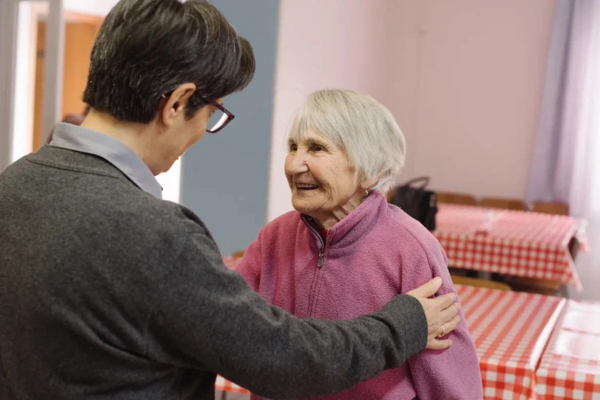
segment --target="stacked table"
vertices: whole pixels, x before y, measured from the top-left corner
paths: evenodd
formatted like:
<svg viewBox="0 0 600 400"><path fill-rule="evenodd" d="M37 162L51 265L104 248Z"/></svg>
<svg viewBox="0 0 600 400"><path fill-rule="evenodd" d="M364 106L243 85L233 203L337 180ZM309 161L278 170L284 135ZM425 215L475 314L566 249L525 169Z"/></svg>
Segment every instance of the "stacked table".
<svg viewBox="0 0 600 400"><path fill-rule="evenodd" d="M549 280L581 288L581 284L570 251L571 240L578 239L583 245L582 249L587 251L587 242L583 229L582 221L566 216L458 205L440 204L437 216L437 228L434 233L448 255L450 265L454 267L480 271L485 271L523 277Z"/></svg>
<svg viewBox="0 0 600 400"><path fill-rule="evenodd" d="M534 397L536 381L536 368L548 339L565 303L564 299L554 297L457 285L456 287L468 327L472 335L479 358L483 384L484 395L486 399L530 399Z"/></svg>
<svg viewBox="0 0 600 400"><path fill-rule="evenodd" d="M536 374L537 383L536 388L538 399L551 400L581 399L600 400L600 303L583 303L569 300L555 328L546 350L542 358Z"/></svg>

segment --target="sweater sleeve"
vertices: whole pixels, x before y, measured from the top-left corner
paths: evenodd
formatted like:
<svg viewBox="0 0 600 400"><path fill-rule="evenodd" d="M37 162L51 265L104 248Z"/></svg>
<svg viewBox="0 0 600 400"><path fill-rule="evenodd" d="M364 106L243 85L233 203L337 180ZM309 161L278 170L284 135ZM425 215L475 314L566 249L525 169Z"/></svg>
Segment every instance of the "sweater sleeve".
<svg viewBox="0 0 600 400"><path fill-rule="evenodd" d="M438 399L442 398L450 400L469 399L483 399L482 384L478 359L475 347L467 327L462 310L459 314L461 319L455 330L445 337L451 339L453 343L450 348L443 350L427 350L409 359L409 367L419 399ZM441 246L433 238L427 247L422 246L417 248L409 257L403 260L402 289L405 292L422 285L434 277L438 276L442 278L443 284L437 295L441 295L451 292L456 293L447 266L447 258Z"/></svg>
<svg viewBox="0 0 600 400"><path fill-rule="evenodd" d="M260 283L262 263L260 248L260 234L258 238L252 242L244 252L244 256L236 266L235 271L239 273L253 290L258 291Z"/></svg>
<svg viewBox="0 0 600 400"><path fill-rule="evenodd" d="M335 393L404 363L409 357L425 348L427 333L426 319L420 303L410 296L398 296L377 312L348 321L326 321L311 319L299 319L277 307L269 305L249 287L240 275L224 267L216 245L207 232L200 229L190 235L175 264L158 279L151 298L155 309L146 325L147 357L165 363L181 367L216 372L261 396L279 398L313 397Z"/></svg>

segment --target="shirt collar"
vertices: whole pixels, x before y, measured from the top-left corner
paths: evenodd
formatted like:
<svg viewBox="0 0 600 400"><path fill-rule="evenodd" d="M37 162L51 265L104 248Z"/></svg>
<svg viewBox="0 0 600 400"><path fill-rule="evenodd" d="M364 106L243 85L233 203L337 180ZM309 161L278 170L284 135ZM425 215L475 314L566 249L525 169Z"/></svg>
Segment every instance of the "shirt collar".
<svg viewBox="0 0 600 400"><path fill-rule="evenodd" d="M55 127L50 145L58 147L98 156L109 162L123 173L135 184L140 188L157 198L162 199L162 188L148 167L134 151L123 143L109 136L102 133L78 126L66 123L59 123Z"/></svg>

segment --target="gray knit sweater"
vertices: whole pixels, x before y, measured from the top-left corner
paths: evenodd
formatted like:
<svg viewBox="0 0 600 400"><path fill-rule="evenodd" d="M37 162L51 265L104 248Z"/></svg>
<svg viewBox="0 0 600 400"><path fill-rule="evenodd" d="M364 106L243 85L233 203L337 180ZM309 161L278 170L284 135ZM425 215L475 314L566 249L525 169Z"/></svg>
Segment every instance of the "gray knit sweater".
<svg viewBox="0 0 600 400"><path fill-rule="evenodd" d="M156 199L133 184L121 172L100 157L47 146L17 162L0 175L0 399L214 399L215 373L221 374L256 393L271 398L295 398L331 394L401 364L425 347L427 327L421 304L409 296L399 296L380 311L351 321L302 320L264 302L239 275L224 268L218 248L201 220L185 207Z"/></svg>

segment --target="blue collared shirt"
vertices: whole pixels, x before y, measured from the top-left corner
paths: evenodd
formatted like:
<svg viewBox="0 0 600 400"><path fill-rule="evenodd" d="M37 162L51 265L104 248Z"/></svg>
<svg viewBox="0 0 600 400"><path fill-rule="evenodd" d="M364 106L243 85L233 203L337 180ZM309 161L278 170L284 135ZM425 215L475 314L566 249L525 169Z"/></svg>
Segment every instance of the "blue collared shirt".
<svg viewBox="0 0 600 400"><path fill-rule="evenodd" d="M123 143L109 136L102 133L78 126L66 123L58 123L55 128L50 145L58 147L98 156L109 162L123 173L140 188L150 194L162 200L162 188L149 168L135 152Z"/></svg>

